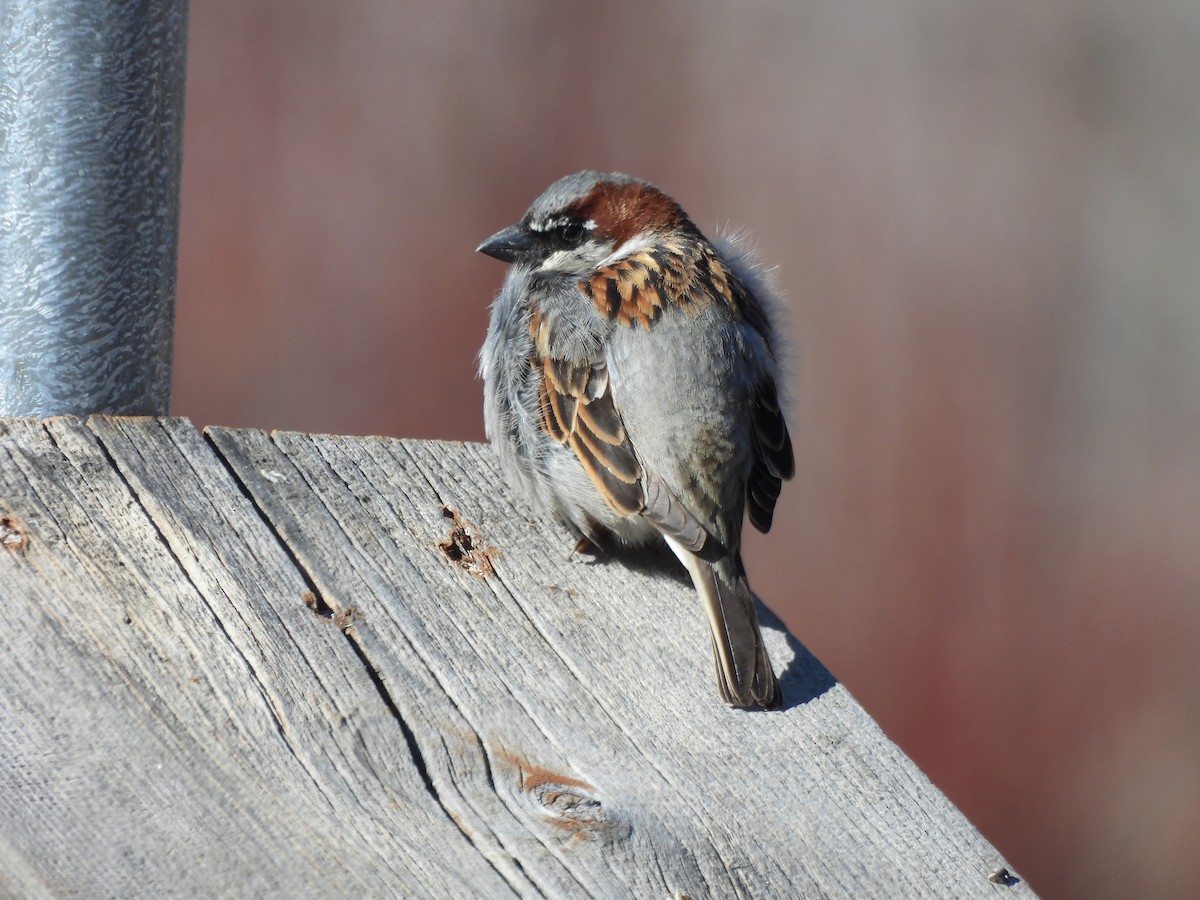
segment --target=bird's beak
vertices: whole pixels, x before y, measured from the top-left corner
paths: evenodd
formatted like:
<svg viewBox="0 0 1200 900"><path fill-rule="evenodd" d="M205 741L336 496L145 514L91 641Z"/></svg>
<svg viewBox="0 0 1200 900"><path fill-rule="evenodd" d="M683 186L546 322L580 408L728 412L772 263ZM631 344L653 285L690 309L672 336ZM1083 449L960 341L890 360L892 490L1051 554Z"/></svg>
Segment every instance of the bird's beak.
<svg viewBox="0 0 1200 900"><path fill-rule="evenodd" d="M480 245L476 251L504 262L512 263L522 254L534 248L534 235L522 224L518 223L502 230L489 238Z"/></svg>

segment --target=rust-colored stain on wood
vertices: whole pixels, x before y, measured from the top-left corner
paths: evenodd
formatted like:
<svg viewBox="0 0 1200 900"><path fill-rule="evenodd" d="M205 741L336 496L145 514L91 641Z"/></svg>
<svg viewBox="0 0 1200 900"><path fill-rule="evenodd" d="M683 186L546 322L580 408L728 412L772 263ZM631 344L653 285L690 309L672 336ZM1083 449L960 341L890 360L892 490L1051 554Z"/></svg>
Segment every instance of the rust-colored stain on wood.
<svg viewBox="0 0 1200 900"><path fill-rule="evenodd" d="M585 782L531 763L522 757L510 751L492 747L492 754L517 769L520 774L522 789L528 792L548 784L567 787L575 787L591 793L596 792L596 788Z"/></svg>
<svg viewBox="0 0 1200 900"><path fill-rule="evenodd" d="M607 803L599 789L585 781L533 763L520 754L489 743L486 747L489 758L500 768L511 767L517 773L520 791L542 816L544 823L564 834L564 846L573 846L592 841L615 842L627 840L633 828L620 809Z"/></svg>
<svg viewBox="0 0 1200 900"><path fill-rule="evenodd" d="M512 766L519 774L521 790L544 812L547 824L570 834L569 841L576 842L609 831L612 825L594 787L583 781L532 763L514 753L493 747L491 751L496 758Z"/></svg>

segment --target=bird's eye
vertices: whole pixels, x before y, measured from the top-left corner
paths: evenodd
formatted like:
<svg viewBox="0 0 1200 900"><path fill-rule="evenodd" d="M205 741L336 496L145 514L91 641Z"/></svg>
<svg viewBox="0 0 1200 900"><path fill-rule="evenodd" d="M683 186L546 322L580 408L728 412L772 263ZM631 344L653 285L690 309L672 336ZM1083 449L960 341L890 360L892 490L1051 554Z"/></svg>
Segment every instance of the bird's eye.
<svg viewBox="0 0 1200 900"><path fill-rule="evenodd" d="M581 224L572 222L562 226L561 230L561 234L564 241L569 244L574 244L582 241L584 234L584 229Z"/></svg>

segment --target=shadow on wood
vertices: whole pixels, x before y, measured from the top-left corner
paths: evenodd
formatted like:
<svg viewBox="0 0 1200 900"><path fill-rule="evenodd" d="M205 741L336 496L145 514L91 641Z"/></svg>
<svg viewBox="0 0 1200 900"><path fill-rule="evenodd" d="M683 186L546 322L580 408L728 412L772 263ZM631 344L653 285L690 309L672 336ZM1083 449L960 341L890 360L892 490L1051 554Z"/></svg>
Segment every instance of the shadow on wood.
<svg viewBox="0 0 1200 900"><path fill-rule="evenodd" d="M100 418L0 422L0 590L8 620L0 642L0 895L50 895L795 897L1032 896L1021 881L1001 887L987 879L1004 861L772 615L763 622L789 706L783 712L751 713L724 708L716 698L705 624L691 586L660 561L588 563L567 557L573 539L552 522L531 519L512 501L486 445L209 429L201 436L186 420Z"/></svg>

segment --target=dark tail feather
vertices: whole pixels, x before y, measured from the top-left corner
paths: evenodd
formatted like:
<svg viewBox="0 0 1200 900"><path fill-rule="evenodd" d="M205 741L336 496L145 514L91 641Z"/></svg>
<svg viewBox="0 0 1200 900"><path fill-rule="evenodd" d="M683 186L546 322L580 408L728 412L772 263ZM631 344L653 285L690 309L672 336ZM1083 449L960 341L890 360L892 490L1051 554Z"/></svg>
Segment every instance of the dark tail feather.
<svg viewBox="0 0 1200 900"><path fill-rule="evenodd" d="M708 570L708 577L697 587L704 601L709 619L719 688L723 700L731 706L770 709L780 708L782 699L781 692L763 641L751 593L744 575L729 581L710 564L701 560L701 567Z"/></svg>
<svg viewBox="0 0 1200 900"><path fill-rule="evenodd" d="M722 698L728 705L744 708L776 709L781 705L782 695L763 641L753 600L745 577L737 573L735 565L727 560L710 563L673 546L676 553L685 564L704 603L709 624L719 689Z"/></svg>

